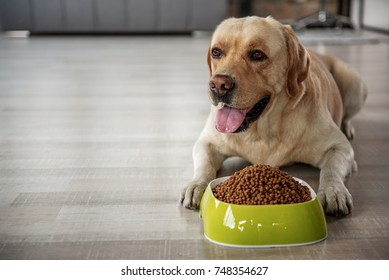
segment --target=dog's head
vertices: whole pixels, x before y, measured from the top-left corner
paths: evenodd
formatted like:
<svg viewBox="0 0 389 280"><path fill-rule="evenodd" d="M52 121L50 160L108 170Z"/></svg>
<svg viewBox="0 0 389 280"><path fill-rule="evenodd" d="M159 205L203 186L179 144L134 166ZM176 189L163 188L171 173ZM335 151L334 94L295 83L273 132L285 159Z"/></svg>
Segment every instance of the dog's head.
<svg viewBox="0 0 389 280"><path fill-rule="evenodd" d="M210 73L209 90L210 98L214 106L220 106L216 118L216 127L220 132L233 133L244 131L263 114L270 110L276 103L278 96L284 94L289 98L299 99L304 89L302 83L306 79L309 67L310 59L308 53L298 40L292 29L271 18L248 17L239 19L231 18L224 21L216 28L212 38L211 45L208 50L207 61Z"/></svg>

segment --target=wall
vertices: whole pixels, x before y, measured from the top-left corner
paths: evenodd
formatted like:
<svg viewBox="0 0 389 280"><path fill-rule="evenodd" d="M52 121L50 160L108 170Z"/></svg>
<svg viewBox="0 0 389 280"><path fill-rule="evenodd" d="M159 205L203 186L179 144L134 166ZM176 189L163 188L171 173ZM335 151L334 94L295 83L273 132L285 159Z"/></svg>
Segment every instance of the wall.
<svg viewBox="0 0 389 280"><path fill-rule="evenodd" d="M106 0L0 0L0 19L3 30L26 30L34 32L53 32L57 33L68 32L189 32L195 30L212 30L227 14L227 0Z"/></svg>
<svg viewBox="0 0 389 280"><path fill-rule="evenodd" d="M389 19L388 15L389 9L389 0L365 0L364 3L363 17L362 21L364 27L367 27L389 32Z"/></svg>

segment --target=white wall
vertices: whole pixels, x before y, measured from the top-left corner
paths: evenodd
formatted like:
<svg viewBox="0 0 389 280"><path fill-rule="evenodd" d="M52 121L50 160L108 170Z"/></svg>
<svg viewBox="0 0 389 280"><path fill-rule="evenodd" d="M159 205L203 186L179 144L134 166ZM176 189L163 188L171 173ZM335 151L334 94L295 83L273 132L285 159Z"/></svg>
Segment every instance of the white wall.
<svg viewBox="0 0 389 280"><path fill-rule="evenodd" d="M389 32L389 0L365 0L364 3L363 19L362 20L364 26L378 29L383 30Z"/></svg>

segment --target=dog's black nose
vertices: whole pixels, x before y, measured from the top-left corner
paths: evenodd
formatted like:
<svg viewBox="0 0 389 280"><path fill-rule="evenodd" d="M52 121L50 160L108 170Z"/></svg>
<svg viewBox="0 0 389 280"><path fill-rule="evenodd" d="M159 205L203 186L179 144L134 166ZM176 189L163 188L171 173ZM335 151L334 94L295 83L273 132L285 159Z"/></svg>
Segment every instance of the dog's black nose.
<svg viewBox="0 0 389 280"><path fill-rule="evenodd" d="M233 80L230 76L226 75L220 75L218 74L211 78L210 83L209 81L210 90L211 92L220 96L222 96L226 94L231 91L234 87L235 85Z"/></svg>

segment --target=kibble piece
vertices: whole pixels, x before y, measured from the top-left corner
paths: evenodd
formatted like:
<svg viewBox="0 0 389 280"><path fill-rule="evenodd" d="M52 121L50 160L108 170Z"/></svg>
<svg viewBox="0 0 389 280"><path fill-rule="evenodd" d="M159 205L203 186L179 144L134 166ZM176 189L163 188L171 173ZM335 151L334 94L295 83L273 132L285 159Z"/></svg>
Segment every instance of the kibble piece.
<svg viewBox="0 0 389 280"><path fill-rule="evenodd" d="M213 189L213 193L216 198L224 202L234 204L256 205L285 204L299 203L311 200L312 198L309 188L299 183L291 176L277 168L267 165L261 164L249 166L235 173L225 181L218 185Z"/></svg>

